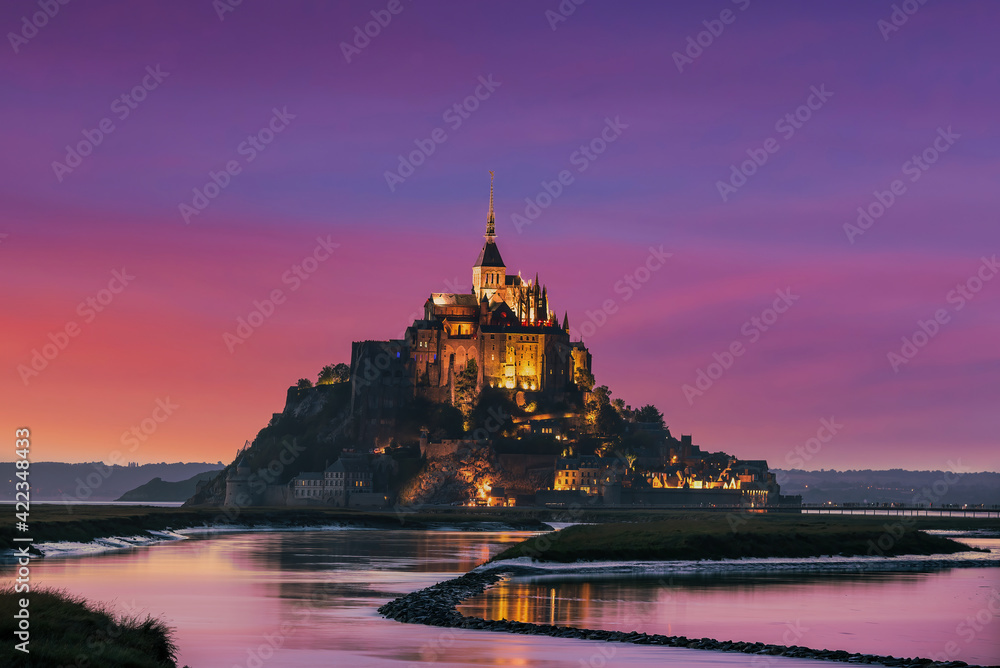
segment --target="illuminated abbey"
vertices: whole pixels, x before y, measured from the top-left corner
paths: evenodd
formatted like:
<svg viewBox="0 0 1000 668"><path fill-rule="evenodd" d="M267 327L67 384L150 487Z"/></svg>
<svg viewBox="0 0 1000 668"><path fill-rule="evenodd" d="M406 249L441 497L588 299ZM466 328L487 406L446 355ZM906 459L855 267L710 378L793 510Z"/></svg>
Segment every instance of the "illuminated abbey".
<svg viewBox="0 0 1000 668"><path fill-rule="evenodd" d="M548 292L537 280L523 279L520 274L509 274L496 242L492 180L484 244L472 268L472 289L469 294L433 293L425 301L422 317L409 325L402 340L354 342L352 353L352 368L362 403L373 409L405 400L400 391L409 386L413 395L440 401L454 401L455 380L463 372L475 368L477 390L489 387L550 394L576 388L577 372L590 371L591 357L583 343L570 341L568 316L565 312L561 323L550 307ZM403 382L386 383L385 378L395 378ZM371 382L365 383L365 375L373 377Z"/></svg>

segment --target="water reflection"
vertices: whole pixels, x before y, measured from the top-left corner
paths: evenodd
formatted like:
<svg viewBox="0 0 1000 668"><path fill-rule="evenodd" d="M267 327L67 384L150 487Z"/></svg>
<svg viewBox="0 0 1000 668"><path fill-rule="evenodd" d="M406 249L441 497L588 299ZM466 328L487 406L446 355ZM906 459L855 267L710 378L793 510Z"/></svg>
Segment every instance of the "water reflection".
<svg viewBox="0 0 1000 668"><path fill-rule="evenodd" d="M561 575L514 578L465 603L460 609L464 614L488 618L617 630L793 645L900 656L942 656L971 663L996 664L1000 656L1000 568L963 568L934 572L919 572L830 574L802 573L668 576L590 575L585 579ZM962 626L969 615L988 610L995 608L978 632Z"/></svg>
<svg viewBox="0 0 1000 668"><path fill-rule="evenodd" d="M151 612L176 627L182 662L194 668L289 667L326 665L411 667L431 665L459 667L524 665L551 668L578 668L583 665L749 666L745 655L406 625L379 617L375 608L394 597L454 577L529 534L521 532L490 533L342 530L232 534L86 557L34 561L32 572L34 584L63 588L94 601L110 603L120 611ZM665 588L654 582L603 579L591 582L563 580L509 582L484 605L507 617L578 623L609 628L646 623L671 633L702 623L699 635L716 635L717 622L725 627L727 614L755 618L760 625L782 626L809 587L826 586L817 581L747 580L713 581L692 578ZM885 580L854 581L829 581L830 590L864 604L864 593ZM816 668L816 661L768 657L773 668ZM892 612L905 620L909 612L903 608ZM100 665L99 657L90 657L89 665ZM12 568L5 566L0 573L9 577ZM982 574L985 569L967 569Z"/></svg>

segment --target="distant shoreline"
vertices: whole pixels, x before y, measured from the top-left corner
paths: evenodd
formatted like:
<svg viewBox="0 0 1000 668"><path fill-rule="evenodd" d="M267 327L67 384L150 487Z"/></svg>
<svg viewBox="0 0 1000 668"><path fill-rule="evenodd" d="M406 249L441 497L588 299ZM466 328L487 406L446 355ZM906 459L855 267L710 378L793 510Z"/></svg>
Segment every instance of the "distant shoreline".
<svg viewBox="0 0 1000 668"><path fill-rule="evenodd" d="M103 501L74 501L71 503L58 499L32 499L32 504L49 506L53 505L64 506L126 506L173 507L182 507L185 501L155 502L157 501L119 501L115 500ZM15 505L15 500L0 499L0 504Z"/></svg>

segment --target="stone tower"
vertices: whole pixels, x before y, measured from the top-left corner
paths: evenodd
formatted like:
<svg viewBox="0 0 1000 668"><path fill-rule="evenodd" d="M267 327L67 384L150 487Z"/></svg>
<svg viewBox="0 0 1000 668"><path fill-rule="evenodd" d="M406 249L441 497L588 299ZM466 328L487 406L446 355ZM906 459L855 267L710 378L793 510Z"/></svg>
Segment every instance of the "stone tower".
<svg viewBox="0 0 1000 668"><path fill-rule="evenodd" d="M251 471L246 459L243 455L236 464L235 471L231 470L226 481L226 494L224 504L226 506L245 506L250 505L251 500L250 477Z"/></svg>
<svg viewBox="0 0 1000 668"><path fill-rule="evenodd" d="M491 180L489 210L484 245L473 268L473 286L477 301L481 301L485 295L488 301L499 291L502 297L505 291L506 279L506 268L495 241L495 227L493 199L493 174L491 170Z"/></svg>

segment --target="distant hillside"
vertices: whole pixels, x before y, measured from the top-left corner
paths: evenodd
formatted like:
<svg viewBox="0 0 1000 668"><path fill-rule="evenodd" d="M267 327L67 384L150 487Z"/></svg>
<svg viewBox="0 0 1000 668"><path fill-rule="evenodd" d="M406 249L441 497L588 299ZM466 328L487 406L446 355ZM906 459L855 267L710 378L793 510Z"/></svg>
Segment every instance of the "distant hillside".
<svg viewBox="0 0 1000 668"><path fill-rule="evenodd" d="M221 469L215 469L195 475L188 479L175 482L167 482L158 477L124 494L115 500L125 502L183 502L192 496L196 491L198 482L213 479Z"/></svg>
<svg viewBox="0 0 1000 668"><path fill-rule="evenodd" d="M956 474L942 471L908 471L900 469L883 470L807 471L793 470L774 470L783 494L801 494L805 503L873 503L912 502L915 497L935 504L1000 504L1000 473L993 472Z"/></svg>
<svg viewBox="0 0 1000 668"><path fill-rule="evenodd" d="M123 466L108 466L100 462L83 463L33 462L30 469L31 501L113 501L129 491L157 477L167 481L185 480L194 475L221 468L222 463L158 463L131 467ZM14 497L15 462L1 462L0 467L0 480L7 477L9 484L1 485L0 500L12 501Z"/></svg>

